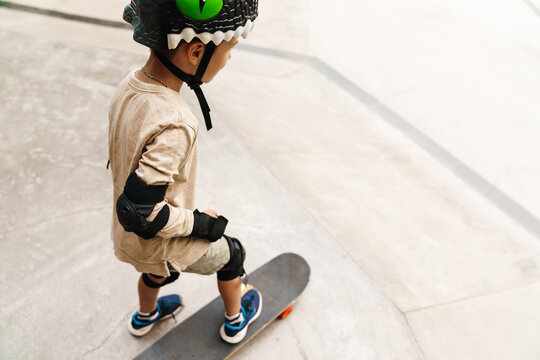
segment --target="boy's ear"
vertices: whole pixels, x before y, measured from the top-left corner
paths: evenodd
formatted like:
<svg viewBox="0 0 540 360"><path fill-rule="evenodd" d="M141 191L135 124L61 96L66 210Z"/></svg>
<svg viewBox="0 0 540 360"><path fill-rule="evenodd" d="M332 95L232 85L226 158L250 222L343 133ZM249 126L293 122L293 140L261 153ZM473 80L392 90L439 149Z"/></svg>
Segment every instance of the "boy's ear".
<svg viewBox="0 0 540 360"><path fill-rule="evenodd" d="M201 60L204 53L205 47L203 43L199 41L193 41L192 43L188 44L187 51L188 60L191 64L195 66L199 64Z"/></svg>

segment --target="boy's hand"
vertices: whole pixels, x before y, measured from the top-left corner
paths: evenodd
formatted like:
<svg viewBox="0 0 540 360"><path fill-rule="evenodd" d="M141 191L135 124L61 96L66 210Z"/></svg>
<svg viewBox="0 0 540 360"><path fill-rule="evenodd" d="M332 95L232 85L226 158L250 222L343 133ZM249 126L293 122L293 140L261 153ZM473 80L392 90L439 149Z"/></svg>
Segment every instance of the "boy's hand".
<svg viewBox="0 0 540 360"><path fill-rule="evenodd" d="M210 210L206 210L202 212L212 217L217 218L218 218L218 213L214 210L208 209Z"/></svg>

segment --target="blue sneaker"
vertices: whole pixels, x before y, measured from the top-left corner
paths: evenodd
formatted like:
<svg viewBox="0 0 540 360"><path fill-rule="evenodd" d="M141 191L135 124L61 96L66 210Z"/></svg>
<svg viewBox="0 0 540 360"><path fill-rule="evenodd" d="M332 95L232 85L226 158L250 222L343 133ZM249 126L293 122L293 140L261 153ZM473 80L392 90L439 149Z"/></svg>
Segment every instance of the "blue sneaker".
<svg viewBox="0 0 540 360"><path fill-rule="evenodd" d="M231 344L237 344L243 340L247 333L248 326L259 317L262 310L262 297L259 291L255 289L251 289L242 296L241 305L241 313L243 317L243 321L240 323L235 323L235 321L230 321L226 318L220 329L220 335L223 340Z"/></svg>
<svg viewBox="0 0 540 360"><path fill-rule="evenodd" d="M150 331L157 321L167 319L174 316L180 312L183 307L182 300L179 295L173 294L174 295L169 295L158 298L157 303L157 311L155 315L151 316L149 320L141 320L141 317L138 312L133 315L129 323L128 328L131 334L135 336L142 336L146 334Z"/></svg>

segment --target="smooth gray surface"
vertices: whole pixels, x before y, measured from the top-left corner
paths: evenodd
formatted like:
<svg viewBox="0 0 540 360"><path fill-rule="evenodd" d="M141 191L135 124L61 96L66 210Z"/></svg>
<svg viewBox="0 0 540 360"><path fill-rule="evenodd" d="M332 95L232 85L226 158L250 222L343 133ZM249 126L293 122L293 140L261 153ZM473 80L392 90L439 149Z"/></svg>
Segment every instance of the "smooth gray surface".
<svg viewBox="0 0 540 360"><path fill-rule="evenodd" d="M250 123L236 117L226 119L246 146L324 227L340 245L392 300L404 312L507 289L536 281L540 272L539 257L540 242L444 167L400 132L364 107L358 106L358 101L338 87L324 82L323 76L307 67L284 79L273 79L264 74L239 75L232 72L224 73L207 92L217 100L220 90L227 89L239 92L250 76L266 85L252 90L252 96L268 99L263 105L242 100L234 102L220 101L214 112L223 116L238 106L256 115ZM240 69L248 63L261 61L257 55L245 55L231 69ZM281 97L280 89L286 89L292 94L302 94L294 98L295 117L289 117L291 97ZM322 84L306 91L305 83Z"/></svg>
<svg viewBox="0 0 540 360"><path fill-rule="evenodd" d="M288 321L273 325L237 358L285 358L444 359L537 360L540 347L532 334L538 333L537 286L540 276L540 242L520 225L446 168L402 132L386 123L378 112L327 79L300 59L318 58L346 77L352 87L363 90L538 218L539 208L538 83L540 21L525 1L458 0L444 3L431 0L361 2L343 0L330 7L327 2L304 0L279 4L261 1L261 18L245 45L297 56L279 58L237 49L227 69L205 88L217 127L209 134L202 134L198 206L217 209L232 219L231 228L250 248L246 266L252 269L285 250L301 253L313 267L312 283ZM130 32L0 9L2 96L0 100L0 176L2 180L0 223L6 230L0 237L2 268L0 275L0 358L118 359L132 357L165 333L174 323L161 323L145 339L135 339L126 331L126 323L136 307L136 273L113 257L108 233L111 209L109 174L104 169L106 158L106 111L111 92L124 74L144 61L146 51L132 42ZM126 1L103 0L91 2L24 0L25 4L117 21ZM181 292L187 303L178 320L185 319L217 294L213 278L185 276L165 292ZM198 115L198 107L189 91L185 94ZM102 314L98 323L91 314Z"/></svg>

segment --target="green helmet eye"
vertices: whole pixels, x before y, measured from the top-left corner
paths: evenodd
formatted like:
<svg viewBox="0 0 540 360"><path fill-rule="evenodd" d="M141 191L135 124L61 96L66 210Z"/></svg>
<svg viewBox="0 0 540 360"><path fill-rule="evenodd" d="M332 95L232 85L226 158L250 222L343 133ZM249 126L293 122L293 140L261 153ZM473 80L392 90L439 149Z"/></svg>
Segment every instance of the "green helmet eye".
<svg viewBox="0 0 540 360"><path fill-rule="evenodd" d="M219 14L223 7L223 0L176 0L177 7L183 14L192 19L197 20L206 20L210 19Z"/></svg>

